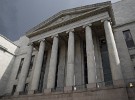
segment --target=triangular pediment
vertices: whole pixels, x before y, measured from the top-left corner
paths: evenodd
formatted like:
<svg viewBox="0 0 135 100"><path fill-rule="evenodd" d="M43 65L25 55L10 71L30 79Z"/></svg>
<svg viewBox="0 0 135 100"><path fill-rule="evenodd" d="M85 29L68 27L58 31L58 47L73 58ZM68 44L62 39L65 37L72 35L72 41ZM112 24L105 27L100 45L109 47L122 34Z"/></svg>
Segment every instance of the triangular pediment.
<svg viewBox="0 0 135 100"><path fill-rule="evenodd" d="M41 27L36 30L43 28L44 27L50 27L58 24L61 23L68 21L82 15L86 13L91 11L91 10L95 10L93 9L90 10L89 10L85 11L81 12L76 13L78 12L71 14L73 13L64 14L66 15L61 15L61 16L57 18L52 21L49 22L51 23L45 24Z"/></svg>
<svg viewBox="0 0 135 100"><path fill-rule="evenodd" d="M61 18L56 19L51 23L48 25L48 27L51 26L64 22L77 17L82 15L87 12L89 11L86 11L81 13L75 14L69 14L59 17Z"/></svg>
<svg viewBox="0 0 135 100"><path fill-rule="evenodd" d="M63 23L71 20L83 15L96 10L97 9L99 9L105 6L111 5L111 2L102 2L104 3L99 3L91 5L84 6L70 9L65 10L61 11L58 13L54 15L48 19L36 26L27 32L26 33L27 37L30 33L31 34L39 30L41 30L45 28L47 28Z"/></svg>

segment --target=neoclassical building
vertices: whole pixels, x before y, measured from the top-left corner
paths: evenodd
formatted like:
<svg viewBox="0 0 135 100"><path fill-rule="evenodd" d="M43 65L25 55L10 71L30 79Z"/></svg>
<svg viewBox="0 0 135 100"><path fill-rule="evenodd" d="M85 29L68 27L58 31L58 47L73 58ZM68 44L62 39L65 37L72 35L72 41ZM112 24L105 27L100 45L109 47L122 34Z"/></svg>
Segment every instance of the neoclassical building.
<svg viewBox="0 0 135 100"><path fill-rule="evenodd" d="M107 2L99 3L85 6L74 8L61 11L33 28L26 33L27 37L23 36L18 41L14 42L18 46L13 65L11 69L11 73L6 72L3 78L9 76L9 79L6 84L1 84L0 88L1 87L6 87L0 91L2 100L12 100L10 99L19 100L38 100L36 99L43 100L85 100L135 100L135 43L134 45L135 38L135 17L134 19L135 11L135 0L124 0L115 3Z"/></svg>

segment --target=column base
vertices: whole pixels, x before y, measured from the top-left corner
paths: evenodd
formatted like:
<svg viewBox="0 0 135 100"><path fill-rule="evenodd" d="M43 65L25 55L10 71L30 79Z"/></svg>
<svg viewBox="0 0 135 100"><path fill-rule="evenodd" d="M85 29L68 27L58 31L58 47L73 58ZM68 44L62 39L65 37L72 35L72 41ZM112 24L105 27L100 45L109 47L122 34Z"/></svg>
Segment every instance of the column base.
<svg viewBox="0 0 135 100"><path fill-rule="evenodd" d="M73 87L71 86L66 86L68 87L64 87L64 92L67 93L72 92L73 91Z"/></svg>
<svg viewBox="0 0 135 100"><path fill-rule="evenodd" d="M19 92L15 92L14 95L15 96L19 96Z"/></svg>
<svg viewBox="0 0 135 100"><path fill-rule="evenodd" d="M52 89L50 88L48 89L44 89L44 93L46 94L50 94L52 91Z"/></svg>
<svg viewBox="0 0 135 100"><path fill-rule="evenodd" d="M34 90L30 90L29 92L28 90L28 95L31 95L35 93L35 91Z"/></svg>
<svg viewBox="0 0 135 100"><path fill-rule="evenodd" d="M113 83L114 87L125 87L126 85L124 81L125 80L114 80Z"/></svg>
<svg viewBox="0 0 135 100"><path fill-rule="evenodd" d="M92 90L97 88L96 83L90 83L86 85L87 89L92 89Z"/></svg>

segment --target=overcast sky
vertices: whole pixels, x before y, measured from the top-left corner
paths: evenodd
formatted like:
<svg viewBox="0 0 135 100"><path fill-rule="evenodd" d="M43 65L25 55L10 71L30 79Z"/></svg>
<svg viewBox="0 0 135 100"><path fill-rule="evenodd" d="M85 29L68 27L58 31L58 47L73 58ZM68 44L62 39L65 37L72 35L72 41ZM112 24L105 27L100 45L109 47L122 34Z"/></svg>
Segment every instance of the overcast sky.
<svg viewBox="0 0 135 100"><path fill-rule="evenodd" d="M13 41L19 39L20 36L24 35L26 31L27 31L31 28L35 26L41 22L45 20L56 13L60 11L68 8L72 8L80 6L89 5L95 3L107 1L108 0L0 0L0 33L8 38ZM113 2L120 1L118 0L110 0Z"/></svg>

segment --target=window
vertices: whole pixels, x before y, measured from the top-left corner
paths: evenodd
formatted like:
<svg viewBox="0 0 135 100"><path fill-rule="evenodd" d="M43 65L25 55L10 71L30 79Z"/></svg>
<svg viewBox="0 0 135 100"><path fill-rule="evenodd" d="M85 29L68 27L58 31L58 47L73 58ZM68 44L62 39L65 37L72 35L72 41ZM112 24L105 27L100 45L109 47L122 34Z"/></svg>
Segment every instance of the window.
<svg viewBox="0 0 135 100"><path fill-rule="evenodd" d="M127 31L123 31L124 37L128 48L132 48L135 47L134 40L133 42L132 36L130 32L130 30L125 30Z"/></svg>
<svg viewBox="0 0 135 100"><path fill-rule="evenodd" d="M23 57L20 62L19 68L16 76L16 78L17 80L19 76L23 65L24 59Z"/></svg>
<svg viewBox="0 0 135 100"><path fill-rule="evenodd" d="M130 57L132 60L135 59L135 54L131 54L133 55L130 55Z"/></svg>
<svg viewBox="0 0 135 100"><path fill-rule="evenodd" d="M35 56L34 54L31 59L30 64L28 71L27 77L29 77L32 70L33 65Z"/></svg>
<svg viewBox="0 0 135 100"><path fill-rule="evenodd" d="M13 96L16 91L16 89L17 85L13 85L12 93L11 93Z"/></svg>
<svg viewBox="0 0 135 100"><path fill-rule="evenodd" d="M29 85L27 82L24 87L24 93L28 93Z"/></svg>

